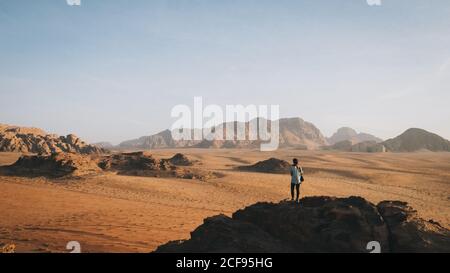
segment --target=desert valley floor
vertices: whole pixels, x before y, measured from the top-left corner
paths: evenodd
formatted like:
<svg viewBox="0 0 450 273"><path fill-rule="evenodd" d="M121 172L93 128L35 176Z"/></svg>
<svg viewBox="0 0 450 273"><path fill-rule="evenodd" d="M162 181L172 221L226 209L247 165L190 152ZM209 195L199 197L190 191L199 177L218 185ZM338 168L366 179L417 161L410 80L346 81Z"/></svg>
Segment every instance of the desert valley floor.
<svg viewBox="0 0 450 273"><path fill-rule="evenodd" d="M287 150L270 153L248 150L229 150L186 149L182 150L164 150L152 151L156 157L168 157L180 152L199 162L201 168L223 173L221 177L206 181L166 178L156 178L125 176L108 173L77 179L55 179L0 176L0 243L15 243L17 252L67 252L66 245L68 241L79 241L83 252L150 252L160 245L172 240L187 239L192 231L203 222L204 218L223 213L229 215L240 208L262 201L276 202L289 198L289 175L273 174L238 171L236 167L275 157L289 161L294 157L299 158L306 174L306 180L302 187L302 196L325 195L342 197L353 195L361 196L374 203L384 200L397 200L406 201L417 210L422 218L438 221L443 227L450 228L450 153L384 153L374 154ZM0 153L0 166L14 163L20 155L13 153Z"/></svg>

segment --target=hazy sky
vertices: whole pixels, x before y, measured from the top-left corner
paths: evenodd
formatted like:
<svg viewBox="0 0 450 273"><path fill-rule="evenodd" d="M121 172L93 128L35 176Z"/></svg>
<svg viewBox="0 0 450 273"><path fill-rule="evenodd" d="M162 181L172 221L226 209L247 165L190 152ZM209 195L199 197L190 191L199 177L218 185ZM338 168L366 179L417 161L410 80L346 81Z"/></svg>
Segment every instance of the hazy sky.
<svg viewBox="0 0 450 273"><path fill-rule="evenodd" d="M175 121L170 116L171 108L179 103L192 105L194 96L203 96L205 104L279 104L282 117L298 116L312 122L328 136L341 126L347 126L385 138L396 136L410 127L420 127L450 138L450 0L383 0L381 6L368 6L365 0L291 0L181 0L177 1L119 0L81 0L81 6L68 6L65 0L0 0L0 123L40 127L60 135L73 132L91 142L106 141L116 142L157 132L169 127Z"/></svg>

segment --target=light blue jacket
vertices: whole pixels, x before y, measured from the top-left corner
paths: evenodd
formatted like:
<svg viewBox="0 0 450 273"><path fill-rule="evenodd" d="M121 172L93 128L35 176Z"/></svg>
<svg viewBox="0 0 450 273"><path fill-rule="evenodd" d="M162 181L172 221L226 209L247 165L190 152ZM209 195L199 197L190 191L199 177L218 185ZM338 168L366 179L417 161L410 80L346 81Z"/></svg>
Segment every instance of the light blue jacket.
<svg viewBox="0 0 450 273"><path fill-rule="evenodd" d="M291 166L290 172L291 174L291 184L300 184L302 183L300 177L303 175L303 171L301 167L297 166Z"/></svg>

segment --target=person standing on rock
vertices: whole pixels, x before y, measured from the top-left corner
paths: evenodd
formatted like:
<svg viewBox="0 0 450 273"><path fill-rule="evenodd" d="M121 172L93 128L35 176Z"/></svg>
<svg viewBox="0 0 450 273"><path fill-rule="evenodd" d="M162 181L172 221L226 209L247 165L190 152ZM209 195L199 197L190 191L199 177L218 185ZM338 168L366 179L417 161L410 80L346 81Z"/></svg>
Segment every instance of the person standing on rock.
<svg viewBox="0 0 450 273"><path fill-rule="evenodd" d="M293 160L293 164L290 169L291 179L291 201L294 201L294 191L296 191L296 202L299 203L300 191L300 186L303 181L303 172L302 168L299 164L298 159L294 158Z"/></svg>

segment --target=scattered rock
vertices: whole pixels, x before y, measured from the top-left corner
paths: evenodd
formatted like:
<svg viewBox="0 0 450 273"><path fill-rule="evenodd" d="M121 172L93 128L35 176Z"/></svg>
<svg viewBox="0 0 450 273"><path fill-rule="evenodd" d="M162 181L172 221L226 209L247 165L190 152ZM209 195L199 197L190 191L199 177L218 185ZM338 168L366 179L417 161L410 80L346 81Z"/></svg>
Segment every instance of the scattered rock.
<svg viewBox="0 0 450 273"><path fill-rule="evenodd" d="M337 252L341 253L368 252L366 248L369 242L376 241L380 243L382 252L450 252L449 230L443 228L438 225L418 218L413 210L404 203L398 202L382 202L377 206L360 197L339 198L329 197L308 197L302 199L300 203L282 202L277 204L269 203L259 203L238 211L233 214L231 218L223 215L207 218L204 223L191 233L191 240L169 242L159 247L155 252L166 253L270 253Z"/></svg>
<svg viewBox="0 0 450 273"><path fill-rule="evenodd" d="M258 172L271 173L279 173L284 174L289 173L290 168L291 164L286 161L275 158L270 158L270 159L263 161L261 161L253 165L247 166L239 166L238 168L239 170L248 171Z"/></svg>
<svg viewBox="0 0 450 273"><path fill-rule="evenodd" d="M49 155L42 155L24 156L20 157L18 161L12 165L1 168L2 173L7 175L31 177L43 177L56 178L69 176L74 177L78 177L97 173L101 171L94 160L91 159L91 157L73 153L56 153Z"/></svg>
<svg viewBox="0 0 450 273"><path fill-rule="evenodd" d="M219 177L219 174L213 172L201 170L196 168L190 168L186 167L193 164L187 157L181 154L178 154L169 159L159 159L155 158L151 155L144 152L135 152L133 153L124 153L116 154L104 157L99 163L99 167L107 171L115 171L120 175L155 177L172 177L186 179L195 179L205 181L214 178Z"/></svg>

